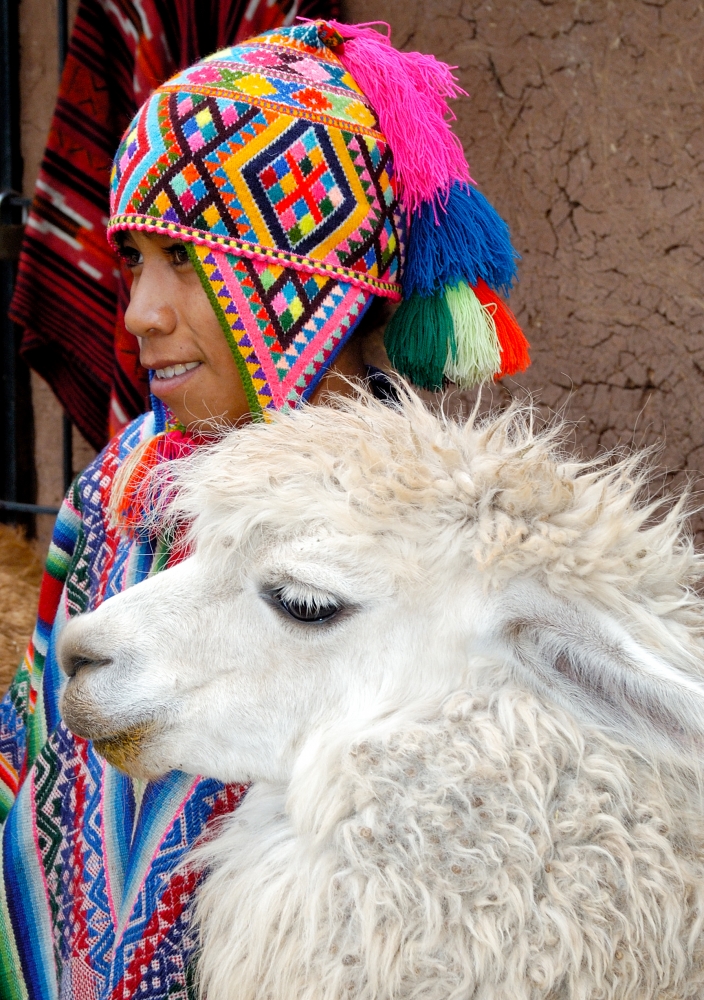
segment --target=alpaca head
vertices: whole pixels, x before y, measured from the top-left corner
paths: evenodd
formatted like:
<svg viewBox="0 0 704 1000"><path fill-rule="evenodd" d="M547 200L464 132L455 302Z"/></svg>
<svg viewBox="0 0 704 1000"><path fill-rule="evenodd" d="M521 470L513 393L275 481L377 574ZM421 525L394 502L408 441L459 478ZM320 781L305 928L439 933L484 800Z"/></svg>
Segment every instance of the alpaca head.
<svg viewBox="0 0 704 1000"><path fill-rule="evenodd" d="M365 396L336 408L310 407L232 432L211 448L169 467L172 500L165 516L189 522L190 557L68 623L60 639L59 658L69 678L63 697L63 717L77 734L91 738L109 760L136 775L153 776L174 768L227 780L287 782L302 751L323 734L351 732L392 712L429 713L452 691L518 685L530 688L578 716L647 751L699 755L704 737L704 686L700 667L699 606L690 589L701 568L681 530L681 512L675 507L658 522L637 498L641 482L633 459L609 467L582 463L560 453L554 431L534 431L531 412L518 410L462 425L432 415L413 395L392 409Z"/></svg>

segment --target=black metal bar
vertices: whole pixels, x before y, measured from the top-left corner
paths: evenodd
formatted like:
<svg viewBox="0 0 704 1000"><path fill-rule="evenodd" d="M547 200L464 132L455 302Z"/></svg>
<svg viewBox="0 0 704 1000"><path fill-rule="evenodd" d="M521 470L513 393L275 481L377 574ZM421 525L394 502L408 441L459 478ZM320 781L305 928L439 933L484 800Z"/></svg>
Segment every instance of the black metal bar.
<svg viewBox="0 0 704 1000"><path fill-rule="evenodd" d="M14 266L10 260L4 260L0 265L0 308L2 312L2 341L1 364L2 403L4 430L3 465L2 485L4 497L10 501L16 501L18 487L17 464L17 402L16 385L17 381L16 332L14 325L7 316L14 286ZM12 203L18 193L10 187L0 191L0 226L10 225L12 217ZM6 157L8 152L3 141L3 159L2 168L3 180L12 176L11 165L9 171ZM4 138L9 129L5 121L2 129ZM3 71L3 85L7 82ZM3 30L3 44L5 40L5 31ZM8 27L5 21L3 29Z"/></svg>
<svg viewBox="0 0 704 1000"><path fill-rule="evenodd" d="M59 512L59 508L33 504L5 501L0 499L0 509L18 512L36 514L44 514L56 516Z"/></svg>
<svg viewBox="0 0 704 1000"><path fill-rule="evenodd" d="M3 112L0 122L0 186L4 189L21 187L22 166L19 145L19 59L18 0L3 0L0 4L0 84Z"/></svg>
<svg viewBox="0 0 704 1000"><path fill-rule="evenodd" d="M0 0L0 141L0 223L12 224L18 221L14 218L12 200L22 185L22 162L20 148L19 102L19 49L18 0ZM18 489L17 422L17 331L7 315L14 285L14 263L8 259L0 261L0 363L2 367L0 386L0 407L3 430L1 484L2 494L9 502L16 501Z"/></svg>
<svg viewBox="0 0 704 1000"><path fill-rule="evenodd" d="M72 432L72 424L70 418L64 413L62 422L63 434L62 464L64 492L68 490L74 478L73 461Z"/></svg>
<svg viewBox="0 0 704 1000"><path fill-rule="evenodd" d="M61 77L68 49L68 0L57 0L57 45L59 77Z"/></svg>
<svg viewBox="0 0 704 1000"><path fill-rule="evenodd" d="M12 294L14 280L12 264L8 262L3 262L0 266L1 293L1 305L3 321L2 352L2 385L4 454L3 469L3 494L9 500L15 500L17 496L17 458L16 393L16 335L14 325L7 316Z"/></svg>
<svg viewBox="0 0 704 1000"><path fill-rule="evenodd" d="M17 437L16 414L16 352L14 332L14 324L6 320L6 334L3 355L3 372L5 411L5 424L4 431L6 442L6 451L4 493L7 498L13 500L17 497L17 456L16 441ZM7 312L12 286L3 289L3 313ZM10 296L5 297L8 291Z"/></svg>

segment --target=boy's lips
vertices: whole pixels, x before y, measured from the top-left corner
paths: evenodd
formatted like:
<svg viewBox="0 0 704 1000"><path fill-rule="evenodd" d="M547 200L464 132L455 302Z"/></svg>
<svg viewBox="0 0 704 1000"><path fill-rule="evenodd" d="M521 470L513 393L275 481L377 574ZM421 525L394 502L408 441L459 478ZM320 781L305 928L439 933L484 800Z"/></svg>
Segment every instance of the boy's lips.
<svg viewBox="0 0 704 1000"><path fill-rule="evenodd" d="M153 368L154 376L151 381L151 391L158 397L167 394L182 387L203 364L199 361L166 365L160 368Z"/></svg>

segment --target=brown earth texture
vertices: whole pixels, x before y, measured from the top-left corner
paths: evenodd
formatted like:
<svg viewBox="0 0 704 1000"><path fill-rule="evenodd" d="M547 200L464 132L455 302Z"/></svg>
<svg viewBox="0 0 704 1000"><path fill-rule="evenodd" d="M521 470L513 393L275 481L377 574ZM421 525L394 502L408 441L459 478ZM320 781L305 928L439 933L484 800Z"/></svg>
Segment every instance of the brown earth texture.
<svg viewBox="0 0 704 1000"><path fill-rule="evenodd" d="M41 565L32 546L26 541L20 532L6 525L0 525L0 697L5 693L23 655L34 626L41 576Z"/></svg>
<svg viewBox="0 0 704 1000"><path fill-rule="evenodd" d="M619 445L659 444L658 461L669 483L690 478L699 489L704 462L704 114L704 5L694 0L394 0L382 4L364 0L346 0L343 13L348 21L388 20L397 46L430 52L457 66L459 79L471 97L455 101L456 123L476 182L509 223L520 255L519 282L510 299L532 345L533 367L494 396L531 390L546 410L561 410L576 423L575 436L588 455ZM694 524L704 530L704 516Z"/></svg>

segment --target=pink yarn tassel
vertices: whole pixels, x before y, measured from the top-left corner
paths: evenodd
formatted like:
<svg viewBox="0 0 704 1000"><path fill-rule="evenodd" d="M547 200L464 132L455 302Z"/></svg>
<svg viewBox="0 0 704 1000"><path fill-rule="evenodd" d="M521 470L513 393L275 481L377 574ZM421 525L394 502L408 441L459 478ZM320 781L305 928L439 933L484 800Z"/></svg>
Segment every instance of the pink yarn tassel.
<svg viewBox="0 0 704 1000"><path fill-rule="evenodd" d="M350 25L331 20L325 22L338 32L345 42L335 50L345 68L357 83L378 117L380 128L388 140L391 149L402 202L407 212L412 213L423 203L446 198L453 181L470 182L469 168L459 139L451 130L449 121L455 118L446 100L467 94L459 85L451 67L433 56L414 52L402 52L391 46L390 26L384 22ZM370 24L384 25L388 30L388 36L378 33Z"/></svg>

